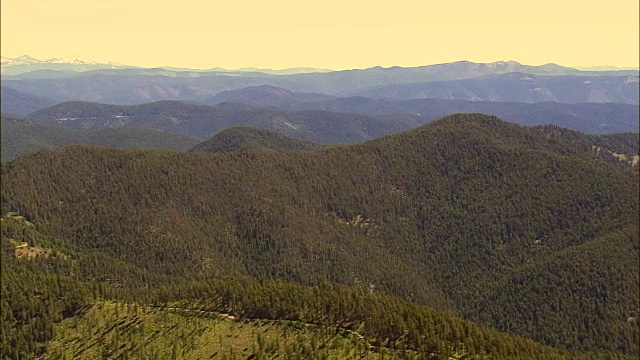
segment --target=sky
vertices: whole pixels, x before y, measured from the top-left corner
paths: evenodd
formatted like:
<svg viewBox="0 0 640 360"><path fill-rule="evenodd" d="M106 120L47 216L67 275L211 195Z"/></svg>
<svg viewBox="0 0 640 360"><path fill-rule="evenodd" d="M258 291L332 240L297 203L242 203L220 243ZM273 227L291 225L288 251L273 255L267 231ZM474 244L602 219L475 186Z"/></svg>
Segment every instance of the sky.
<svg viewBox="0 0 640 360"><path fill-rule="evenodd" d="M198 68L234 68L253 67L278 69L296 67L336 69L365 68L375 66L416 66L465 60L477 62L512 60L531 65L555 63L567 66L600 66L639 67L639 0L543 0L531 1L497 0L392 0L253 1L189 0L172 1L160 0L1 0L1 56L14 57L26 54L41 59L64 57L148 67L167 66Z"/></svg>

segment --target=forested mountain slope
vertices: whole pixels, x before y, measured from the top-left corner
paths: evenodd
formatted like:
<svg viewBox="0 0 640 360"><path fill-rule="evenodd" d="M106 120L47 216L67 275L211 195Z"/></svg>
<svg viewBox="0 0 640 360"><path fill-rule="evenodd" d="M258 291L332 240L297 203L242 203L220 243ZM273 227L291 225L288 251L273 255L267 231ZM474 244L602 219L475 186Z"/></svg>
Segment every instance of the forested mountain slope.
<svg viewBox="0 0 640 360"><path fill-rule="evenodd" d="M250 97L240 102L228 102L214 107L173 101L165 101L132 106L121 106L82 102L66 102L32 113L29 118L41 123L75 129L85 129L126 126L144 127L178 133L203 140L230 126L254 126L321 143L359 142L396 132L406 131L441 117L457 113L483 113L498 116L505 120L525 125L552 124L588 133L638 132L638 105L603 103L564 104L553 102L534 103L470 101L442 99L422 99L403 101L377 100L359 97L301 101L307 94L296 93L290 97L285 94L274 100L265 99L261 95L256 98ZM264 107L258 108L251 106L261 102ZM276 94L280 94L285 89L276 89Z"/></svg>
<svg viewBox="0 0 640 360"><path fill-rule="evenodd" d="M131 127L125 128L111 128L91 130L70 130L56 126L50 126L27 122L23 119L6 117L2 116L2 139L1 143L2 151L1 157L3 162L12 160L22 155L49 148L59 148L73 144L91 144L111 147L160 148L184 151L195 145L197 141L182 135L154 130Z"/></svg>
<svg viewBox="0 0 640 360"><path fill-rule="evenodd" d="M415 130L361 144L308 152L273 151L217 153L178 153L156 150L124 150L79 146L25 156L2 168L2 211L23 214L52 246L78 261L74 273L81 278L125 288L181 286L190 282L234 276L280 279L306 285L318 285L326 281L351 286L364 292L394 295L408 301L458 313L470 319L551 345L572 349L616 352L631 355L637 353L638 271L638 170L625 162L603 158L604 150L596 151L612 138L594 144L592 137L552 127L525 128L477 113L448 117ZM180 295L167 296L179 301Z"/></svg>
<svg viewBox="0 0 640 360"><path fill-rule="evenodd" d="M455 316L367 291L324 283L314 287L304 287L293 283L274 280L259 281L242 278L217 279L179 286L148 287L123 289L117 284L101 284L79 281L73 274L75 260L55 250L13 244L10 236L29 238L29 243L46 243L31 223L16 215L3 216L2 259L2 312L0 352L4 358L60 357L91 358L179 358L194 359L222 357L326 359L330 358L367 359L373 356L390 359L477 358L593 359L628 358L609 353L589 354L552 349L529 340L506 334L462 320ZM25 254L41 251L35 258Z"/></svg>
<svg viewBox="0 0 640 360"><path fill-rule="evenodd" d="M296 111L292 112L254 108L239 104L215 107L174 101L162 101L153 103L131 106L122 106L80 102L66 102L34 113L29 118L38 123L60 126L71 129L93 129L131 126L172 132L202 140L209 138L225 128L233 126L250 126L278 132L288 136L305 139L315 142L329 144L359 142L415 127L423 123L424 119L417 117L401 117L394 119L381 119L362 115L314 110Z"/></svg>

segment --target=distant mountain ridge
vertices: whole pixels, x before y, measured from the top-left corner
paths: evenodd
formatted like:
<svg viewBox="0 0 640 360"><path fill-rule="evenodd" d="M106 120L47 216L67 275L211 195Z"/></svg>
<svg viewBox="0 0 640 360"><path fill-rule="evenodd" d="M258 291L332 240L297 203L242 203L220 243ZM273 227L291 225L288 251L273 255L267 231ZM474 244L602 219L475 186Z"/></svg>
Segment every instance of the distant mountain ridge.
<svg viewBox="0 0 640 360"><path fill-rule="evenodd" d="M279 69L258 68L252 67L234 69L218 68L219 67L208 69L194 69L177 67L167 66L163 66L162 69L177 71L183 71L208 72L213 71L228 72L251 73L262 73L272 75L289 75L305 73L315 73L330 72L335 70L327 69L316 68L306 67L302 67Z"/></svg>
<svg viewBox="0 0 640 360"><path fill-rule="evenodd" d="M199 102L210 105L217 105L226 102L238 102L253 106L264 107L289 107L291 103L310 102L332 99L335 97L329 95L317 93L311 93L293 92L286 89L270 85L260 85L258 86L253 86L236 90L224 91L208 99Z"/></svg>
<svg viewBox="0 0 640 360"><path fill-rule="evenodd" d="M426 99L401 100L373 99L359 96L342 98L310 93L298 93L268 85L263 85L232 91L227 91L201 102L214 105L227 101L266 108L273 108L287 110L324 110L336 112L355 113L370 116L386 116L402 114L420 116L428 120L460 112L474 112L495 115L525 125L554 124L580 131L591 133L638 131L638 106L629 104L607 103L588 103L568 104L550 101L531 103L507 101L478 101L430 98Z"/></svg>
<svg viewBox="0 0 640 360"><path fill-rule="evenodd" d="M2 100L0 103L0 110L3 114L22 115L26 115L46 107L53 106L56 102L50 99L27 93L21 92L5 86L0 86L0 99Z"/></svg>
<svg viewBox="0 0 640 360"><path fill-rule="evenodd" d="M640 71L640 67L628 67L608 66L591 66L587 67L575 67L576 69L584 71Z"/></svg>
<svg viewBox="0 0 640 360"><path fill-rule="evenodd" d="M294 92L317 93L341 97L359 95L393 98L437 97L482 100L496 100L507 99L504 94L500 95L495 89L519 90L511 100L528 101L555 101L570 102L609 101L637 103L637 71L582 71L551 64L540 66L523 65L513 61L489 63L475 63L463 61L452 63L407 68L397 67L386 68L378 67L364 69L278 75L256 72L217 70L212 71L132 68L124 69L107 66L89 71L81 72L43 70L39 72L16 75L3 74L4 85L20 91L61 101L81 100L117 104L131 104L163 100L203 101L225 91L236 90L252 86L269 85L284 88ZM439 89L444 86L444 94L428 95L418 91L415 95L415 84L442 82L435 86ZM583 80L578 95L565 95L566 101L552 86L564 88L575 86L575 76ZM475 87L465 87L461 94L454 94L447 86L461 87L459 83L449 84L451 82L477 79ZM533 88L527 81L514 85L514 79L507 74L528 74L538 82ZM614 78L626 76L636 83L621 89ZM386 87L408 86L411 91L407 92L405 88L385 92ZM551 96L536 96L547 93ZM543 90L536 93L535 88ZM591 90L596 92L590 95Z"/></svg>
<svg viewBox="0 0 640 360"><path fill-rule="evenodd" d="M119 69L136 68L140 69L144 67L112 63L114 62L102 63L88 60L84 60L78 57L71 59L59 58L43 59L45 60L35 58L28 55L23 55L15 58L1 57L1 71L2 75L18 75L39 70L47 70L83 72L99 69ZM315 72L329 72L334 70L307 67L287 68L278 70L263 68L252 68L227 69L218 67L207 69L196 69L166 66L159 67L159 68L171 71L206 72L232 72L261 73L273 75L286 75Z"/></svg>
<svg viewBox="0 0 640 360"><path fill-rule="evenodd" d="M61 126L68 129L93 129L130 126L172 132L202 140L207 139L225 128L239 125L256 127L277 132L292 137L306 139L314 142L326 144L360 142L418 126L424 122L422 118L415 116L404 116L391 121L385 119L356 114L340 113L318 110L288 111L256 108L240 104L226 103L217 107L173 101L161 101L141 105L123 106L84 102L65 102L39 111L30 115L28 119L41 124Z"/></svg>
<svg viewBox="0 0 640 360"><path fill-rule="evenodd" d="M70 71L79 72L100 69L121 69L135 67L110 62L108 63L100 63L87 60L83 60L78 57L72 59L54 58L43 60L26 55L15 58L1 57L0 70L3 75L16 75L33 71L42 70Z"/></svg>
<svg viewBox="0 0 640 360"><path fill-rule="evenodd" d="M435 118L458 112L477 112L495 115L526 125L535 125L551 123L576 130L591 133L638 132L638 105L611 103L586 103L566 104L554 101L547 101L532 103L505 101L488 101L445 99L419 99L403 100L375 99L359 96L339 97L318 93L297 92L267 84L263 84L234 90L224 91L211 97L202 99L200 103L219 106L228 110L257 110L256 107L266 109L291 111L314 110L359 114L368 116L383 117L390 121L400 119L400 115L406 115L402 121L410 120L407 124L417 126ZM4 81L2 88L2 111L8 114L25 115L50 106L60 101L9 88ZM166 97L179 98L187 93L193 95L211 93L200 86L196 87L176 89L157 83L153 89L158 98ZM155 96L138 86L135 93L155 98ZM122 80L134 84L145 80L134 76ZM566 99L577 91L567 87L562 95ZM633 82L628 82L629 92L637 91ZM418 89L422 86L440 86L438 82L430 84L418 84ZM129 99L130 94L118 93L118 98ZM95 86L89 78L82 86ZM416 85L396 86L411 90ZM63 86L54 96L58 96L66 90ZM71 109L70 105L65 105L63 112ZM250 81L258 82L263 79L258 77ZM100 82L103 78L101 74L95 81ZM246 121L237 125L251 125ZM492 84L494 89L502 83ZM86 105L82 105L83 111L87 111ZM481 91L487 93L488 88Z"/></svg>
<svg viewBox="0 0 640 360"><path fill-rule="evenodd" d="M582 74L567 76L549 76L518 72L503 73L459 80L389 85L374 87L357 93L357 95L374 98L398 100L403 100L423 98L434 98L457 99L480 101L505 101L534 102L553 101L567 103L596 102L610 102L638 104L639 75L594 77Z"/></svg>
<svg viewBox="0 0 640 360"><path fill-rule="evenodd" d="M71 129L95 129L109 127L134 126L178 133L194 138L203 140L228 127L235 126L253 126L322 144L359 142L385 135L410 129L446 115L463 112L468 113L478 112L499 115L510 121L526 125L554 124L580 131L594 133L638 132L639 106L623 104L562 104L550 102L536 104L479 102L456 100L429 99L391 102L361 98L348 98L308 102L293 102L293 108L258 108L239 103L228 102L215 106L169 101L130 106L110 105L86 102L64 102L31 114L27 119L43 124L56 125ZM283 92L285 98L292 97L289 93Z"/></svg>
<svg viewBox="0 0 640 360"><path fill-rule="evenodd" d="M517 73L469 79L434 82L406 83L410 80L387 78L383 74L371 73L334 73L269 76L262 74L241 75L226 73L204 74L174 73L163 70L129 69L125 70L105 70L67 77L57 77L61 73L54 73L55 77L45 78L3 79L3 85L19 91L59 101L87 101L127 105L164 100L195 101L205 101L223 92L255 86L268 85L300 93L316 93L337 97L359 96L390 99L440 98L494 101L520 101L529 102L554 101L570 103L591 102L618 102L638 104L638 76L550 76L542 77Z"/></svg>

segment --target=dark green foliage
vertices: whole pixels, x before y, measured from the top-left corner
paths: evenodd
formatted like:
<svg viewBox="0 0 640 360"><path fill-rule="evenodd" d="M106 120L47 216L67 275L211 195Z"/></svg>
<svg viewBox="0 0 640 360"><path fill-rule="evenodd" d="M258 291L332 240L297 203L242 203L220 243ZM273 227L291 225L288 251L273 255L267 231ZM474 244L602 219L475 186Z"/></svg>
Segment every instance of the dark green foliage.
<svg viewBox="0 0 640 360"><path fill-rule="evenodd" d="M629 154L640 154L639 137L639 133L621 133L617 134L607 134L594 137L599 140L597 140L596 144L606 149L620 153Z"/></svg>
<svg viewBox="0 0 640 360"><path fill-rule="evenodd" d="M504 358L520 357L525 358L569 358L569 353L542 346L530 340L502 333L423 306L418 306L395 298L327 283L314 287L305 287L287 282L270 280L257 282L253 280L239 278L204 282L161 290L155 296L159 306L170 307L176 305L208 312L230 313L241 318L278 319L317 325L326 328L353 333L373 347L384 347L405 352L415 352L419 358L431 358L435 356L476 355ZM571 358L580 358L580 354L574 353Z"/></svg>
<svg viewBox="0 0 640 360"><path fill-rule="evenodd" d="M256 128L244 127L233 127L224 130L217 134L213 137L193 147L190 152L225 152L255 150L312 150L321 149L320 145L304 140L292 138L270 131Z"/></svg>
<svg viewBox="0 0 640 360"><path fill-rule="evenodd" d="M347 306L358 319L330 309L323 313L335 318L329 322L359 321L377 326L368 336L401 340L401 346L437 346L428 339L408 339L402 332L423 334L425 324L412 322L437 316L396 299L380 301L389 305L389 318L368 312L380 293L449 311L551 345L575 349L638 353L637 325L631 319L638 303L637 229L639 205L637 172L601 160L591 147L591 138L572 132L524 128L479 114L451 116L417 130L361 144L309 152L260 151L217 154L104 148L79 146L25 156L2 167L2 212L14 211L26 217L59 248L77 260L77 277L105 284L105 297L118 289L164 288L167 301L189 298L178 289L194 282L224 278L280 279L311 286L334 282L357 289L339 296L354 298ZM207 296L193 298L224 305L241 316L285 318L298 315L311 290L256 290L256 299L249 295L218 301ZM481 334L464 347L516 355L500 339ZM465 337L443 327L438 330L442 348ZM258 301L295 292L284 309ZM157 296L146 291L131 292L144 300ZM324 307L341 302L320 298ZM322 322L311 313L303 321ZM516 347L527 348L526 341Z"/></svg>
<svg viewBox="0 0 640 360"><path fill-rule="evenodd" d="M546 142L553 150L565 155L574 156L594 156L609 163L619 165L626 168L632 167L632 161L635 156L640 154L640 139L638 133L625 133L594 135L587 135L560 127L553 125L545 125L532 128L543 134Z"/></svg>
<svg viewBox="0 0 640 360"><path fill-rule="evenodd" d="M89 292L85 286L73 276L74 265L61 254L51 253L38 256L30 260L16 259L14 255L15 239L28 242L31 247L36 244L45 245L46 241L32 225L12 217L2 218L1 263L1 277L2 295L0 299L0 330L1 334L0 355L1 359L25 359L43 353L46 342L54 337L54 323L80 312L90 305Z"/></svg>
<svg viewBox="0 0 640 360"><path fill-rule="evenodd" d="M2 162L9 161L25 154L48 148L58 148L74 144L92 144L110 147L164 148L183 151L188 149L197 142L193 139L177 134L148 129L144 129L132 127L122 128L111 128L96 130L68 130L61 127L41 125L27 122L23 119L2 118Z"/></svg>
<svg viewBox="0 0 640 360"><path fill-rule="evenodd" d="M584 244L557 253L540 262L524 267L497 283L491 285L475 299L471 299L469 317L487 323L493 323L500 329L518 334L525 334L553 346L578 349L600 349L614 352L632 348L631 353L637 352L638 327L637 323L639 298L638 287L640 276L636 269L640 260L639 254L638 227L634 225ZM566 329L563 338L544 331L560 324ZM500 312L493 306L488 306L493 303L501 305ZM543 239L539 246L546 246ZM570 297L573 301L564 301ZM474 308L473 304L482 304Z"/></svg>

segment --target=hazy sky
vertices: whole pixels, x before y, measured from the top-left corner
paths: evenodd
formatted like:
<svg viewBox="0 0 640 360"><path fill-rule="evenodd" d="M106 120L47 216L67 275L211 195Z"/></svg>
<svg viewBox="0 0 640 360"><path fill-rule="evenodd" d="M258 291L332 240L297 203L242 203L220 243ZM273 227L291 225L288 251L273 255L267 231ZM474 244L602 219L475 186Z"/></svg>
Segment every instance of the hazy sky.
<svg viewBox="0 0 640 360"><path fill-rule="evenodd" d="M639 0L545 0L529 1L507 0L387 0L343 0L303 1L261 0L257 1L183 0L176 1L154 0L1 0L1 51L3 56L12 57L27 54L38 58L69 57L142 66L176 66L198 68L224 67L228 68L253 67L281 68L294 67L313 67L339 69L379 66L414 66L463 60L486 62L513 60L534 65L552 62L570 66L607 65L637 67L639 62Z"/></svg>

